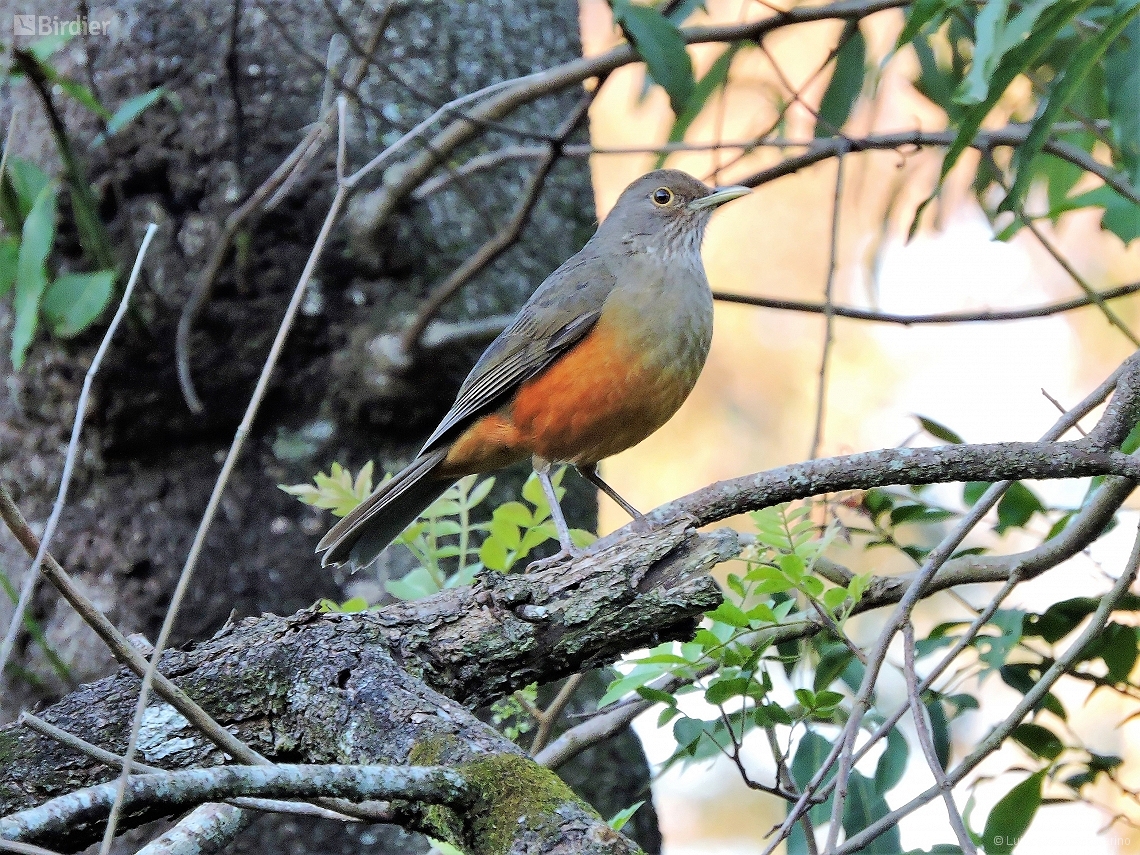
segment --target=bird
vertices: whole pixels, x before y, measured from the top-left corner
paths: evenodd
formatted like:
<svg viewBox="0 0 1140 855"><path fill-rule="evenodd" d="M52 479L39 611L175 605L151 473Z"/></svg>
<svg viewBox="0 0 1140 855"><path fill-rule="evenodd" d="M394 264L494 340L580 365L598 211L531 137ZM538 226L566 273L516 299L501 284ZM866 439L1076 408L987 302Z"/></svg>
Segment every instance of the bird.
<svg viewBox="0 0 1140 855"><path fill-rule="evenodd" d="M586 245L558 268L536 289L507 328L488 346L463 383L452 406L415 458L329 530L317 546L324 566L349 564L354 570L368 565L432 502L460 477L496 470L530 458L547 497L561 548L549 563L578 555L549 477L553 464L569 464L638 520L643 516L598 476L597 462L638 444L671 418L691 392L706 361L712 339L713 299L699 250L713 210L752 191L740 185L715 189L682 171L664 168L644 175L630 183Z"/></svg>

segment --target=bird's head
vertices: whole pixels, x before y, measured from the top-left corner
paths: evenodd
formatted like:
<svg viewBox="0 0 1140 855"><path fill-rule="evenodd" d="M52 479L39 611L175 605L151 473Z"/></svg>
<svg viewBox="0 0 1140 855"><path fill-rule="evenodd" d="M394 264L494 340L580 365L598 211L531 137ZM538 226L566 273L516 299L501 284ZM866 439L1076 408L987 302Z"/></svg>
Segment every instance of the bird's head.
<svg viewBox="0 0 1140 855"><path fill-rule="evenodd" d="M598 236L610 240L618 240L632 250L656 252L666 255L698 252L705 228L714 210L722 204L750 193L750 188L739 186L713 188L680 170L662 169L647 174L637 179L622 193L614 207L598 230Z"/></svg>

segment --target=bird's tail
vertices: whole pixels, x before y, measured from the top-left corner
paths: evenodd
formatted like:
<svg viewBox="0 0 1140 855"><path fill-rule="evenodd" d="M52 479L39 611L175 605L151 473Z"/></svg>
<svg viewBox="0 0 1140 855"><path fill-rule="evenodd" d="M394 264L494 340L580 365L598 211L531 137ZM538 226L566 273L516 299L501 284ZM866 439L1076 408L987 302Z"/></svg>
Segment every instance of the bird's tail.
<svg viewBox="0 0 1140 855"><path fill-rule="evenodd" d="M316 552L324 552L321 566L338 565L347 562L355 569L366 566L430 504L446 490L450 482L446 479L440 479L436 471L446 455L446 449L440 449L416 459L392 478L378 487L369 497L328 531L317 547Z"/></svg>

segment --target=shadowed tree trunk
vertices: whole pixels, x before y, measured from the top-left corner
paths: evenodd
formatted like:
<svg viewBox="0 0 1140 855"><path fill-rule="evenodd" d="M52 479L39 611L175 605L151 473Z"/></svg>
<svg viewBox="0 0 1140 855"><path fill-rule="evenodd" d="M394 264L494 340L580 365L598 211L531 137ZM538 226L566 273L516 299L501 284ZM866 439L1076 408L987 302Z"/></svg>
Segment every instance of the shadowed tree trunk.
<svg viewBox="0 0 1140 855"><path fill-rule="evenodd" d="M576 4L570 0L457 4L410 0L393 3L171 2L119 0L110 37L77 39L51 59L60 71L85 83L112 111L130 97L163 85L169 94L104 145L89 147L100 126L93 115L58 93L53 100L85 162L122 265L129 264L147 221L161 226L130 314L98 379L78 470L52 550L123 630L154 637L224 454L333 193L335 142L326 145L279 205L245 222L190 336L189 367L205 409L195 415L178 389L174 341L179 318L223 230L225 219L284 159L322 113L330 39L348 47L339 71L384 21L368 70L350 97L349 158L358 167L442 103L496 81L525 74L580 55ZM312 549L331 518L277 491L276 484L304 482L336 460L355 470L372 458L380 470L400 466L435 425L487 338L435 351L401 371L386 362L383 335L401 331L434 287L510 220L534 165L517 161L458 180L422 201L399 199L394 215L375 222L380 173L358 195L345 221L336 229L209 537L175 635L180 641L208 636L230 615L290 614L322 597L381 591L384 577L407 570L400 555L353 580L321 571ZM71 343L38 337L21 372L10 370L0 408L0 471L30 520L43 525L55 494L80 384L103 329L101 324ZM440 319L459 322L514 311L546 274L582 245L596 218L586 163L556 161L519 240L442 308ZM382 851L387 837L381 833L290 818L261 820L244 838L242 851ZM111 657L52 591L41 590L33 610L78 683L110 672ZM582 96L574 90L542 100L478 135L454 160L558 126ZM616 738L605 764L623 757L617 785L609 768L605 799L598 800L584 774L579 789L605 816L645 796L646 760L629 733ZM3 717L67 687L25 638L4 689ZM19 116L13 151L59 172L43 104L26 84L11 90ZM74 226L64 217L53 260L58 269L85 269ZM589 526L596 511L590 494L570 476L574 522ZM660 846L650 806L628 828L650 852ZM27 566L27 559L6 532L0 539L6 572ZM4 306L0 330L7 337L13 321Z"/></svg>

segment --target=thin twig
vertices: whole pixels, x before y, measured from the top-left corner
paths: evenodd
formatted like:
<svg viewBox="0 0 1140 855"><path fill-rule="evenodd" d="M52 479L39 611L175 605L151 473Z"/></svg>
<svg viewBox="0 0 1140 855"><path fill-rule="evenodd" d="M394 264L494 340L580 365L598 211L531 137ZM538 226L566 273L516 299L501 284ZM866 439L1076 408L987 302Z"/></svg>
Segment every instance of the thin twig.
<svg viewBox="0 0 1140 855"><path fill-rule="evenodd" d="M170 635L224 490L267 389L269 381L302 301L308 284L348 191L343 172L338 172L338 187L326 217L275 337L242 421L237 430L205 510L173 594L141 686L119 783L120 797L116 799L101 846L100 855L108 855L118 820L129 777L129 765L134 756L151 686L162 654ZM338 114L344 119L343 99L342 95L338 101ZM341 125L339 132L342 140L347 130ZM343 160L338 154L338 167L343 166Z"/></svg>
<svg viewBox="0 0 1140 855"><path fill-rule="evenodd" d="M60 855L60 853L31 844L16 841L6 840L0 837L0 851L19 853L22 855Z"/></svg>
<svg viewBox="0 0 1140 855"><path fill-rule="evenodd" d="M407 328L401 340L401 356L408 361L417 351L419 340L430 321L444 304L464 285L512 246L533 212L546 180L559 155L559 145L572 134L586 115L595 93L591 92L583 95L575 109L562 122L556 132L558 142L551 144L545 157L540 160L523 190L521 199L509 222L499 230L441 284L421 306L415 318Z"/></svg>
<svg viewBox="0 0 1140 855"><path fill-rule="evenodd" d="M761 170L737 183L754 187L794 173L820 162L847 153L880 150L894 150L911 146L917 148L932 146L945 147L952 145L956 138L955 132L928 132L915 130L884 134L875 134L864 137L823 138L810 142L803 153L786 159L775 165ZM1099 177L1130 201L1140 205L1140 190L1130 184L1128 178L1096 160L1080 149L1054 140L1048 140L1042 149ZM998 130L978 132L970 142L970 147L983 151L998 147L1022 145L1027 138L1030 125L1014 124Z"/></svg>
<svg viewBox="0 0 1140 855"><path fill-rule="evenodd" d="M111 768L120 768L123 763L123 757L84 740L26 711L18 719L18 723L73 749ZM235 807L266 812L311 816L355 823L359 819L307 803L245 797L239 797L227 801ZM131 773L162 773L168 770L135 761L131 761Z"/></svg>
<svg viewBox="0 0 1140 855"><path fill-rule="evenodd" d="M864 321L895 324L906 326L917 325L1015 321L1042 318L1090 306L1101 300L1114 300L1140 291L1140 281L1099 292L1094 296L1086 296L1055 303L1017 309L966 311L913 315L896 314L833 304L832 311L833 316ZM823 304L714 291L714 298L721 301L779 310L824 314L826 309Z"/></svg>
<svg viewBox="0 0 1140 855"><path fill-rule="evenodd" d="M1085 628L1062 655L1058 657L1025 694L1009 715L983 738L974 750L953 769L947 772L946 779L952 785L959 783L987 757L1000 747L1027 714L1032 712L1061 677L1080 660L1085 651L1103 630L1110 616L1135 580L1140 562L1140 530L1136 539L1124 570L1109 592L1102 596L1100 603ZM835 850L835 855L849 855L863 850L871 841L918 808L938 797L941 789L936 786L925 791L899 808L888 813L845 841L842 846Z"/></svg>
<svg viewBox="0 0 1140 855"><path fill-rule="evenodd" d="M528 749L531 754L537 754L543 750L549 742L553 729L569 701L584 678L584 674L575 674L568 678L554 698L538 718L539 722L539 727Z"/></svg>
<svg viewBox="0 0 1140 855"><path fill-rule="evenodd" d="M869 657L863 680L855 696L847 723L828 756L780 827L772 842L764 849L764 855L769 855L790 830L792 825L808 807L809 798L815 794L831 766L839 759L840 765L832 786L835 792L832 819L834 833L830 831L826 851L834 851L838 839L847 776L852 768L856 736L892 639L903 623L908 620L912 609L935 572L947 561L966 535L1000 499L1011 482L1001 481L991 486L951 532L928 554L921 569L915 574L884 627ZM1134 383L1140 363L1131 358L1079 405L1060 419L1043 437L1043 441L1050 441L1064 435L1074 422L1084 415L1113 389L1119 390L1121 380L1126 374Z"/></svg>
<svg viewBox="0 0 1140 855"><path fill-rule="evenodd" d="M216 242L210 259L198 280L180 316L175 338L175 358L178 378L184 399L193 413L200 413L204 408L195 388L190 368L190 336L194 323L209 299L214 284L222 269L234 239L244 222L257 210L269 211L276 207L296 183L322 149L325 140L331 132L333 119L338 115L336 105L330 105L293 150L277 168L241 205L227 217L223 229ZM368 69L367 57L355 59L340 83L342 89L355 89L362 81ZM390 19L394 4L390 1L380 13L367 46L375 50ZM265 11L272 16L272 10L266 6Z"/></svg>
<svg viewBox="0 0 1140 855"><path fill-rule="evenodd" d="M210 296L213 286L225 262L234 238L244 222L258 208L267 197L293 181L321 149L328 132L327 119L335 115L335 109L330 109L326 117L314 125L290 154L241 206L229 215L215 244L210 259L198 280L180 315L175 341L177 374L183 397L191 411L197 414L203 411L204 407L194 385L189 363L190 355L190 336L194 323Z"/></svg>
<svg viewBox="0 0 1140 855"><path fill-rule="evenodd" d="M812 442L809 459L817 459L822 442L826 407L828 369L833 339L834 314L833 297L834 283L838 265L838 247L845 157L841 154L838 160L833 200L828 269L824 292L824 309L825 327L823 345L817 387L817 401Z"/></svg>
<svg viewBox="0 0 1140 855"><path fill-rule="evenodd" d="M1056 407L1062 413L1066 412L1065 407L1054 397L1046 390L1043 387L1040 391L1046 399ZM1075 424L1074 427L1082 436L1087 436L1087 434L1079 424Z"/></svg>
<svg viewBox="0 0 1140 855"><path fill-rule="evenodd" d="M82 428L92 384L115 333L125 313L140 273L147 249L158 227L152 222L147 229L119 304L87 371L81 389L57 494L35 557L24 579L19 599L6 634L0 646L0 674L7 664L27 608L32 599L44 559L65 505L77 455Z"/></svg>
<svg viewBox="0 0 1140 855"><path fill-rule="evenodd" d="M954 800L952 786L947 779L938 757L929 720L921 702L915 667L915 642L913 624L909 620L902 627L904 642L904 674L907 685L910 709L919 742L930 770L943 796L949 820L961 848L966 855L976 855L976 849Z"/></svg>
<svg viewBox="0 0 1140 855"><path fill-rule="evenodd" d="M8 156L11 148L11 144L15 123L18 113L18 109L13 107L5 136L4 147L2 153L0 153L0 180L1 182L6 174Z"/></svg>
<svg viewBox="0 0 1140 855"><path fill-rule="evenodd" d="M1108 306L1100 295L1079 273L1057 248L1045 236L1032 220L1025 216L1022 210L1019 214L1026 226L1042 246L1056 262L1098 307L1110 324L1118 328L1125 337L1136 346L1140 348L1140 340L1115 312L1112 308Z"/></svg>
<svg viewBox="0 0 1140 855"><path fill-rule="evenodd" d="M116 659L141 678L147 672L148 662L128 640L82 592L74 581L50 553L45 553L42 572L70 605L107 645ZM163 675L159 674L155 678L156 692L221 749L242 762L251 763L268 762L215 721L196 703ZM39 550L39 540L27 523L13 499L6 485L0 482L0 516L29 556L35 556Z"/></svg>
<svg viewBox="0 0 1140 855"><path fill-rule="evenodd" d="M468 805L472 796L466 776L456 769L437 766L356 765L350 764L284 764L273 766L226 765L129 776L125 808L161 807L166 810L177 810L226 798L245 796L280 798L336 797L358 800L370 799L405 800L458 807ZM93 822L119 802L117 782L109 782L67 793L36 806L0 818L0 836L9 839L37 839L63 832L78 813Z"/></svg>

